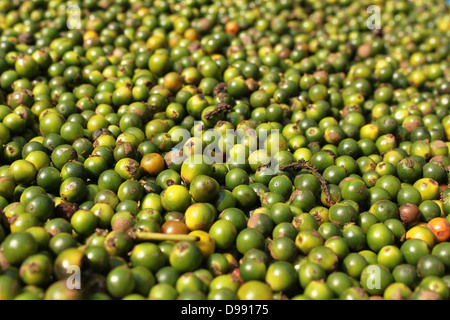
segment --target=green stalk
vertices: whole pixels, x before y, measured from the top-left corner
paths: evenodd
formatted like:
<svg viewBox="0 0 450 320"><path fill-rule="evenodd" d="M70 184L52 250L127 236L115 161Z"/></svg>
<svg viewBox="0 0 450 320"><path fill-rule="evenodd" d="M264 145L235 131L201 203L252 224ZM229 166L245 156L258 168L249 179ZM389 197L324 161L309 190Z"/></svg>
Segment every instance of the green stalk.
<svg viewBox="0 0 450 320"><path fill-rule="evenodd" d="M145 232L141 232L137 231L139 232L135 232L135 235L137 240L146 241L191 241L195 242L200 240L201 239L197 236L184 234L167 234L161 233Z"/></svg>

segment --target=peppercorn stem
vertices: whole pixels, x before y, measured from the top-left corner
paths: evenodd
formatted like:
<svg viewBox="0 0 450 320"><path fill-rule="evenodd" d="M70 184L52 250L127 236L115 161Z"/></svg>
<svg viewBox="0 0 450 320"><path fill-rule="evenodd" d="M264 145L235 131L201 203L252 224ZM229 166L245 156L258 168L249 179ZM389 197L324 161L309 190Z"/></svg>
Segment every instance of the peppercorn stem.
<svg viewBox="0 0 450 320"><path fill-rule="evenodd" d="M137 240L150 241L198 241L201 239L197 236L185 234L166 234L162 233L144 232L136 232L135 235Z"/></svg>
<svg viewBox="0 0 450 320"><path fill-rule="evenodd" d="M318 171L316 167L309 164L303 159L300 159L299 161L285 165L284 165L279 168L280 170L284 170L289 168L293 168L296 170L308 170L314 174L319 180L322 185L322 187L327 198L327 202L331 204L333 204L333 202L331 198L331 194L330 194L328 189L326 180L323 177Z"/></svg>

